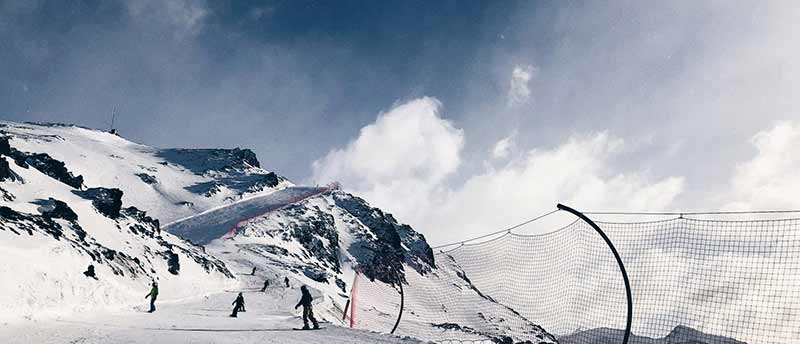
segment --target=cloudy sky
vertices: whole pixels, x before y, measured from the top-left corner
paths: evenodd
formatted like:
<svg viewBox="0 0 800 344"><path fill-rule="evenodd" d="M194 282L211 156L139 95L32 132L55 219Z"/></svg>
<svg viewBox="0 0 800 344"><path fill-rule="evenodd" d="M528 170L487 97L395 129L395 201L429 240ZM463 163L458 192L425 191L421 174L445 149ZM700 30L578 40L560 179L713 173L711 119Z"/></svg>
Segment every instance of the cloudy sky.
<svg viewBox="0 0 800 344"><path fill-rule="evenodd" d="M0 117L8 120L67 122L101 128L107 127L112 107L119 108L118 126L127 139L160 147L249 147L257 152L263 165L298 182L323 184L334 180L424 232L435 244L451 241L510 225L551 209L557 201L590 210L800 209L800 96L800 3L793 1L546 2L528 1L246 1L137 0L125 1L0 1Z"/></svg>

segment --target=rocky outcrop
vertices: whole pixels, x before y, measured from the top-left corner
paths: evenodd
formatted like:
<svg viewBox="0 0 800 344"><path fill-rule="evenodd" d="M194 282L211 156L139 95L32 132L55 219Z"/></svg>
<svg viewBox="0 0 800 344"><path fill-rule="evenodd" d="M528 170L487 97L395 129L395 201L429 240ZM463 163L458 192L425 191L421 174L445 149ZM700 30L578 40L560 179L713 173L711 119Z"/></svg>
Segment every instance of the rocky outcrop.
<svg viewBox="0 0 800 344"><path fill-rule="evenodd" d="M254 152L248 149L233 148L235 149L166 149L158 151L157 156L172 164L179 165L197 174L203 174L207 172L214 171L242 170L253 167L260 168L260 164Z"/></svg>
<svg viewBox="0 0 800 344"><path fill-rule="evenodd" d="M99 212L108 217L114 219L118 218L120 216L120 212L122 205L122 199L123 193L121 190L114 188L106 188L99 187L95 188L90 188L84 191L72 191L76 194L85 199L91 200L93 205Z"/></svg>
<svg viewBox="0 0 800 344"><path fill-rule="evenodd" d="M11 155L19 166L25 168L32 167L49 176L59 181L76 189L82 189L84 182L84 178L80 175L76 176L66 168L64 162L54 159L45 153L26 153L18 151L12 148Z"/></svg>
<svg viewBox="0 0 800 344"><path fill-rule="evenodd" d="M47 200L41 200L36 204L40 205L39 210L41 214L45 217L50 218L58 218L63 219L69 221L77 221L78 217L76 213L64 202L51 198Z"/></svg>
<svg viewBox="0 0 800 344"><path fill-rule="evenodd" d="M155 176L145 173L139 173L135 175L138 176L144 183L152 185L157 184L158 184L158 180Z"/></svg>
<svg viewBox="0 0 800 344"><path fill-rule="evenodd" d="M410 226L398 223L392 215L370 206L363 199L341 191L332 192L333 199L336 205L344 209L361 223L370 229L377 238L373 240L365 237L351 248L353 255L358 258L363 273L369 278L392 284L399 282L405 282L403 262L423 274L430 272L435 266L433 251L427 243L423 235L416 232Z"/></svg>
<svg viewBox="0 0 800 344"><path fill-rule="evenodd" d="M15 181L17 178L13 171L11 169L9 164L6 160L5 158L0 156L0 181Z"/></svg>

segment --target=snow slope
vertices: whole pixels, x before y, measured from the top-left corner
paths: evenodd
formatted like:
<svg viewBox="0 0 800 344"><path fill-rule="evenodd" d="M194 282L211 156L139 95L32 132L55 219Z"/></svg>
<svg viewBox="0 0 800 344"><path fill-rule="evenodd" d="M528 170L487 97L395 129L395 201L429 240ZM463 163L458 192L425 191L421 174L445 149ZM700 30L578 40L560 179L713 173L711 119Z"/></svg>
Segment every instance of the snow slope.
<svg viewBox="0 0 800 344"><path fill-rule="evenodd" d="M281 276L289 276L293 287L307 284L316 298L318 315L330 322L347 326L351 319L343 319L343 312L350 295L355 294L355 328L389 332L396 321L399 311L399 282L405 285L406 300L404 318L398 329L398 334L420 336L427 339L470 340L511 340L515 342L554 343L555 339L539 326L525 319L512 309L498 303L478 290L454 261L434 262L432 251L422 236L406 225L401 225L390 215L370 206L362 199L338 190L331 190L247 220L206 245L208 252L223 258L234 270L246 272L255 267L258 271L255 284L266 278L281 283ZM180 227L186 233L201 232L205 221L193 221ZM470 307L462 309L447 309L454 304L442 297L457 299ZM352 293L357 270L359 287Z"/></svg>
<svg viewBox="0 0 800 344"><path fill-rule="evenodd" d="M222 205L232 203L240 199L270 192L291 185L289 181L263 169L253 153L245 149L159 149L135 143L113 134L81 127L55 124L22 124L0 121L0 132L9 136L11 146L23 152L47 153L55 159L64 162L67 168L75 174L83 176L83 182L87 187L100 186L121 189L124 193L124 202L136 206L165 223L174 221Z"/></svg>
<svg viewBox="0 0 800 344"><path fill-rule="evenodd" d="M96 344L117 343L121 344L190 343L282 343L291 344L326 343L330 344L371 343L421 343L417 340L387 336L366 331L353 330L323 323L324 330L312 331L292 331L302 324L296 313L286 312L294 306L296 290L285 290L279 287L268 288L267 293L245 290L244 294L247 312L240 312L238 318L230 318L231 303L236 296L236 291L197 298L177 303L161 303L157 312L150 314L143 311L144 307L137 311L104 312L99 314L85 313L67 317L30 321L20 324L0 324L0 336L4 343L15 344L19 343L54 344L69 343Z"/></svg>
<svg viewBox="0 0 800 344"><path fill-rule="evenodd" d="M349 324L350 319L341 319L355 279L385 292L372 299L356 290L356 327L388 333L397 316L397 289L401 283L411 290L444 289L475 304L457 323L437 324L430 321L440 314L442 304L409 301L408 321L399 328L412 335L432 331L455 333L471 340L503 338L506 331L515 339L551 343L552 335L475 289L453 261L438 265L423 236L362 199L332 188L293 186L289 181L261 168L252 151L239 149L158 149L130 142L116 135L74 126L0 122L0 132L7 136L8 148L0 138L0 201L0 251L0 304L9 320L0 330L25 342L49 342L51 336L83 342L148 342L156 332L160 342L185 341L217 342L223 339L250 343L268 334L269 338L288 343L321 337L331 342L377 341L396 342L395 338L346 331L335 326ZM330 324L326 332L296 333L281 332L299 324L294 306L301 285L308 285L314 298L316 315ZM160 281L160 310L155 314L141 314L130 309L142 310L151 278ZM237 290L245 292L252 305L244 317L233 322L226 315ZM98 279L89 278L80 273L90 264L96 265ZM503 322L512 318L523 327L509 328ZM500 315L492 319L482 316L480 308ZM266 293L258 292L267 280L270 285ZM411 326L426 329L413 333Z"/></svg>
<svg viewBox="0 0 800 344"><path fill-rule="evenodd" d="M11 321L24 317L57 315L98 309L127 307L138 302L146 292L152 279L159 280L166 299L179 299L220 289L233 283L232 276L222 262L206 254L202 249L167 233L159 232L157 222L134 208L122 208L116 219L100 212L92 200L84 198L80 191L53 178L32 167L25 168L11 162L9 168L16 178L0 182L0 187L6 197L0 200L0 307L6 311L0 313L0 319ZM82 274L91 263L96 267L97 280L87 277ZM7 156L0 156L6 164L11 159Z"/></svg>

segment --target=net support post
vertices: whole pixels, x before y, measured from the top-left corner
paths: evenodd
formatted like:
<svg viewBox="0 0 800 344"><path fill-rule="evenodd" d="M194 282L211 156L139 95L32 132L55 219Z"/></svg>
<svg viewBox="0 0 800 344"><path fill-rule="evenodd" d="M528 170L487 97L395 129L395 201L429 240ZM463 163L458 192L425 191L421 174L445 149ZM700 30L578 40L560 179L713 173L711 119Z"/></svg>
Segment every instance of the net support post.
<svg viewBox="0 0 800 344"><path fill-rule="evenodd" d="M397 277L399 288L400 298L401 296L400 303L400 309L395 323L390 333L390 334L394 334L401 320L404 309L404 293L402 285L403 283L401 278L399 272L395 270Z"/></svg>
<svg viewBox="0 0 800 344"><path fill-rule="evenodd" d="M633 306L632 293L629 278L621 258L618 252L612 242L600 227L593 221L582 213L572 208L559 203L556 207L560 210L566 211L578 217L592 227L604 240L612 252L617 262L623 278L626 290L627 302L627 314L626 327L623 339L622 344L627 344L631 334L631 330L633 310Z"/></svg>

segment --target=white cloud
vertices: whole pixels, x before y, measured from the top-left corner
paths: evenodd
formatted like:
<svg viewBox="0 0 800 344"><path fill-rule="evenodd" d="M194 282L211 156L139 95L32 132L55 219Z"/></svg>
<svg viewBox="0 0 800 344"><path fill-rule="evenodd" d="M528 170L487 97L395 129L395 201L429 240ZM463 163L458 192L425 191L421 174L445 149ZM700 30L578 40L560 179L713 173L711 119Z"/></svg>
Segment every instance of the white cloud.
<svg viewBox="0 0 800 344"><path fill-rule="evenodd" d="M471 176L464 185L451 192L445 201L423 218L417 218L413 224L420 228L435 242L442 243L472 237L523 221L552 208L559 202L581 209L623 209L631 211L661 210L669 208L674 200L683 190L684 178L670 177L660 180L650 181L635 171L623 173L615 171L608 161L623 151L624 141L605 132L581 137L573 137L558 147L542 150L538 149L530 150L527 155L514 159L502 169L488 171L482 174ZM550 231L555 227L545 226L543 230Z"/></svg>
<svg viewBox="0 0 800 344"><path fill-rule="evenodd" d="M494 146L492 150L492 156L496 159L502 159L507 158L515 147L515 139L517 134L515 130L515 132L508 136L498 141Z"/></svg>
<svg viewBox="0 0 800 344"><path fill-rule="evenodd" d="M509 84L509 88L507 96L507 105L513 107L523 105L529 101L531 93L528 84L537 71L535 67L528 65L522 66L518 65L513 69Z"/></svg>
<svg viewBox="0 0 800 344"><path fill-rule="evenodd" d="M424 208L446 176L456 171L461 161L460 153L464 143L463 131L454 127L451 122L440 117L439 111L441 104L437 99L425 97L407 102L379 115L375 122L362 128L357 138L342 149L334 149L323 158L313 163L313 179L318 182L340 181L345 188L366 198L376 206L385 207L399 214L412 216Z"/></svg>
<svg viewBox="0 0 800 344"><path fill-rule="evenodd" d="M729 199L735 200L722 207L727 210L795 209L800 208L800 180L798 172L800 168L800 155L797 150L800 145L800 122L782 122L770 129L758 133L750 140L757 150L757 154L754 158L739 165L731 182L732 194Z"/></svg>
<svg viewBox="0 0 800 344"><path fill-rule="evenodd" d="M365 198L373 204L395 214L399 220L408 223L424 233L432 243L452 242L485 233L529 218L562 202L584 209L621 209L636 211L667 209L683 188L683 178L672 177L651 181L634 171L624 173L614 170L609 159L624 152L624 141L605 133L574 137L554 148L529 150L526 154L513 158L503 167L467 177L463 184L450 188L445 182L446 177L454 173L460 165L464 133L439 116L440 103L433 98L421 98L395 107L361 130L359 137L342 149L335 149L313 164L315 180L322 183L337 180L343 183L344 188Z"/></svg>

